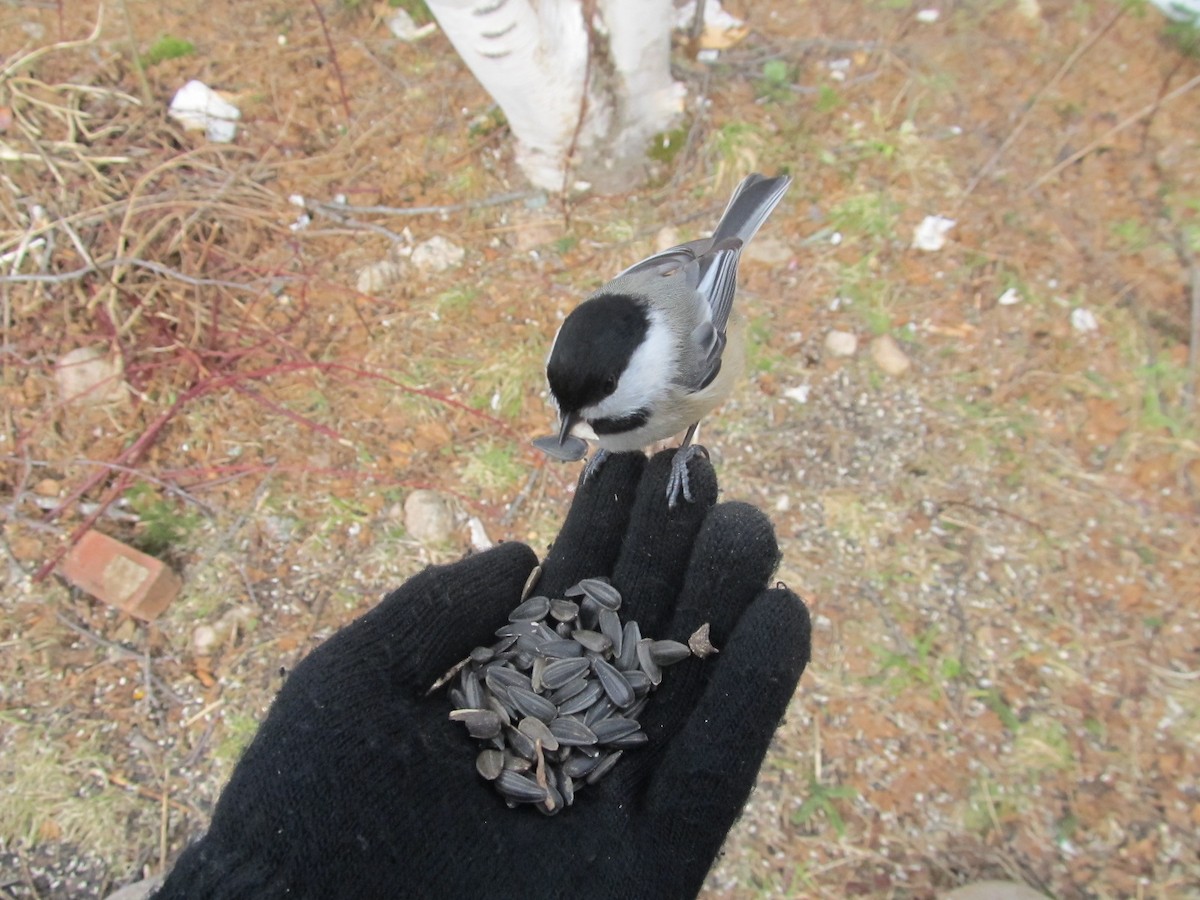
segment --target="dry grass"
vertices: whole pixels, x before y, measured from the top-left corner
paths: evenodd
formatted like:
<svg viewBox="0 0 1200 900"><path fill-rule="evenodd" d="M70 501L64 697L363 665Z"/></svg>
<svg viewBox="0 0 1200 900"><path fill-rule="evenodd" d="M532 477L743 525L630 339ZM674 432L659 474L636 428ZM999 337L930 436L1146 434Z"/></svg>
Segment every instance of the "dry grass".
<svg viewBox="0 0 1200 900"><path fill-rule="evenodd" d="M785 246L786 263L745 263L742 302L751 319L751 378L705 432L726 492L770 510L785 550L781 577L807 597L817 622L813 663L705 896L929 897L974 877L1016 878L1061 897L1200 896L1189 760L1200 734L1195 656L1200 448L1195 409L1200 238L1200 155L1193 120L1198 64L1160 36L1153 12L1046 2L1031 20L1016 5L948 8L934 26L880 4L770 3L754 10L752 35L710 69L679 59L695 103L660 182L636 197L538 205L511 170L505 131L442 37L402 46L356 5L243 4L217 1L203 26L160 7L61 21L55 8L4 11L0 223L3 336L0 466L6 585L0 607L4 814L0 816L1 884L16 896L93 896L172 855L195 833L277 686L277 673L422 565L461 548L424 548L404 534L399 507L410 487L443 489L498 537L547 544L568 500L573 470L539 466L526 441L549 424L539 368L558 317L604 277L650 250L666 221L685 239L706 226L741 172L789 167L797 182L762 237ZM136 626L47 576L69 540L91 526L133 541L152 542L185 574L185 593L154 626ZM237 144L221 148L179 131L163 113L172 92L190 76L231 91L245 114ZM82 345L119 359L126 395L95 409L65 402L55 388L55 361ZM882 375L865 347L849 360L828 356L823 337L831 329L896 338L914 364L905 377ZM405 264L409 248L437 234L468 250L462 267L428 275ZM909 247L914 226L936 212L958 220L945 250L925 255ZM366 296L355 289L360 270L388 259L404 274ZM146 48L166 34L193 42L195 54L151 63ZM1075 308L1094 313L1098 331L1072 328ZM198 625L213 627L216 643L196 651Z"/></svg>

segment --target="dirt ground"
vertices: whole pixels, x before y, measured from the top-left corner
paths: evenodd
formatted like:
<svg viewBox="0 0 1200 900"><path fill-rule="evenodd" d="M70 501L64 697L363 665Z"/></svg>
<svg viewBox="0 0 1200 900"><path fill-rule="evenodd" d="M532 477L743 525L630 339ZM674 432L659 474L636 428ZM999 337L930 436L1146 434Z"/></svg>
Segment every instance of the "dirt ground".
<svg viewBox="0 0 1200 900"><path fill-rule="evenodd" d="M678 46L675 75L688 85L688 120L661 141L654 183L634 196L563 198L531 193L515 168L503 119L439 32L410 45L387 31L388 4L109 0L96 35L96 2L0 6L0 257L3 261L0 628L0 896L89 899L165 866L203 828L220 788L278 686L278 673L417 569L466 552L468 529L430 547L405 532L402 503L414 488L439 490L492 537L548 545L570 499L577 468L544 462L527 443L552 423L540 369L558 319L591 288L653 249L668 224L685 240L709 227L741 174L786 169L796 182L743 264L741 306L750 321L750 372L733 400L703 429L727 497L755 501L773 515L785 557L779 577L805 597L815 618L814 655L753 795L706 887L704 897L928 897L979 877L1021 880L1053 897L1200 897L1196 748L1200 739L1200 457L1195 406L1200 296L1200 53L1151 6L1057 0L927 4L776 0L730 4L750 33L707 65ZM140 624L70 588L51 571L69 542L90 527L149 549L183 574L183 593L154 624ZM227 93L243 114L234 143L212 144L165 116L173 92L193 77ZM82 346L119 369L91 398L65 403L55 382L57 361ZM441 235L466 253L443 272L413 264L412 248ZM940 250L914 248L914 229L931 214L955 220Z"/></svg>

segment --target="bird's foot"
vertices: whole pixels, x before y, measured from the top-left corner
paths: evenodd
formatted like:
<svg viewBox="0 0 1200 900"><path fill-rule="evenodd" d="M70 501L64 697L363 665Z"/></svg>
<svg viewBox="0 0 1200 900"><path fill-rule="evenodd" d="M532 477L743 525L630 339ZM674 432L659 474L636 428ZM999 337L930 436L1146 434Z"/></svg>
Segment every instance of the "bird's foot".
<svg viewBox="0 0 1200 900"><path fill-rule="evenodd" d="M580 481L581 484L585 483L598 472L600 468L609 455L608 451L601 448L598 448L586 465Z"/></svg>
<svg viewBox="0 0 1200 900"><path fill-rule="evenodd" d="M681 447L675 454L672 460L666 495L669 508L673 509L678 503L680 496L689 503L694 502L691 491L687 464L698 453L707 455L705 449L696 445L689 444Z"/></svg>

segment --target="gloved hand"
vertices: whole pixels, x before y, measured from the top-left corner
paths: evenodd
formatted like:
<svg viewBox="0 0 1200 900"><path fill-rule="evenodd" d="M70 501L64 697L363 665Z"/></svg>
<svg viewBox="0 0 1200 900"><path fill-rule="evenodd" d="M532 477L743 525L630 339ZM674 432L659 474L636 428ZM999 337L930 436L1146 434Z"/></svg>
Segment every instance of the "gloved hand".
<svg viewBox="0 0 1200 900"><path fill-rule="evenodd" d="M585 576L609 575L624 597L622 619L635 618L648 638L684 640L706 621L719 655L685 661L667 671L641 718L650 743L626 753L610 773L554 818L525 807L510 809L473 767L478 745L447 717L451 706L444 688L428 696L429 687L474 646L492 643L494 630L505 622L537 560L530 548L514 543L420 573L310 654L290 675L220 798L207 835L183 853L157 898L221 898L670 898L695 896L752 787L763 756L810 655L810 630L807 609L786 587L766 587L780 556L771 525L761 512L743 503L715 504L718 484L710 464L699 457L690 464L694 501L669 509L664 499L672 452L648 460L640 454L614 454L580 489L545 563L536 592L554 597Z"/></svg>

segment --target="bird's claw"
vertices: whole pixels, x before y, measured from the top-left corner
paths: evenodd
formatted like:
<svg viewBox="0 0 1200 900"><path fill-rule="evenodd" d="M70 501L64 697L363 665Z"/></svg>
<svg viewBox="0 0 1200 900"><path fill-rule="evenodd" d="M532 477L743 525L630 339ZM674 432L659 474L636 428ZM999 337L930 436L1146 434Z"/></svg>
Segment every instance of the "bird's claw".
<svg viewBox="0 0 1200 900"><path fill-rule="evenodd" d="M589 460L581 477L580 484L585 483L599 471L599 469L608 456L608 451L599 447L594 454Z"/></svg>
<svg viewBox="0 0 1200 900"><path fill-rule="evenodd" d="M699 452L707 458L707 452L701 447L694 445L688 445L679 449L672 458L671 471L668 481L666 495L669 508L673 509L677 504L680 496L689 503L694 502L690 487L690 482L687 467L688 462Z"/></svg>

